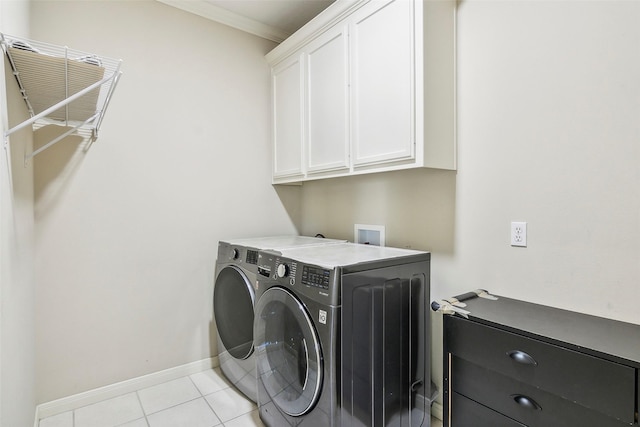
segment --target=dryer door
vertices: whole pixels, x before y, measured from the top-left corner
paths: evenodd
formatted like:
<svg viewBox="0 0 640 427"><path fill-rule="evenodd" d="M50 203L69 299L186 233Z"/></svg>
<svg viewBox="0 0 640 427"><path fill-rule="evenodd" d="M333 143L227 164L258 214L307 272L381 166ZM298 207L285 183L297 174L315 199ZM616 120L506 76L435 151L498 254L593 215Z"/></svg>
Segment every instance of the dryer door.
<svg viewBox="0 0 640 427"><path fill-rule="evenodd" d="M226 350L236 359L247 359L253 352L254 291L248 278L240 269L232 265L222 269L215 280L213 301L216 324L219 336Z"/></svg>
<svg viewBox="0 0 640 427"><path fill-rule="evenodd" d="M267 290L260 298L256 307L256 320L254 330L256 350L258 380L264 385L269 399L285 413L292 416L302 416L313 408L318 399L322 382L322 357L319 339L309 315L303 304L292 293L282 288L274 287Z"/></svg>

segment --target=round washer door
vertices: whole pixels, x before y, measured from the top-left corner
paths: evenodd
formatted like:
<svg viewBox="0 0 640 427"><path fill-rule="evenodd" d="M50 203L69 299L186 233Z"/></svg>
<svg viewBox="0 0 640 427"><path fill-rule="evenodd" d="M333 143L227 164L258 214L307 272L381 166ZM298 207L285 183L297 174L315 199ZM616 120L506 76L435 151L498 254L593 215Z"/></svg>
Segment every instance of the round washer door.
<svg viewBox="0 0 640 427"><path fill-rule="evenodd" d="M254 330L258 381L262 383L274 404L287 414L293 416L301 416L310 411L318 400L322 383L323 369L320 342L307 310L293 294L282 288L274 287L267 290L260 298L256 306L256 320Z"/></svg>
<svg viewBox="0 0 640 427"><path fill-rule="evenodd" d="M254 293L251 283L243 272L235 266L227 266L221 270L215 281L213 301L215 318L219 336L226 350L236 359L247 359L253 352Z"/></svg>

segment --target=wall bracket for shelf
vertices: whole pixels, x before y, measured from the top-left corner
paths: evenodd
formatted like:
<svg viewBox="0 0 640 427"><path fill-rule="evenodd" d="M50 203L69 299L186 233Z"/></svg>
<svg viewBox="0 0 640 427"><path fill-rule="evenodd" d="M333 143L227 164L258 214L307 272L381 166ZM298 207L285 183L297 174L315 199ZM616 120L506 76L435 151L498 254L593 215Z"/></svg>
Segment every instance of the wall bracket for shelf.
<svg viewBox="0 0 640 427"><path fill-rule="evenodd" d="M4 148L10 143L10 135L31 125L33 129L52 124L64 126L70 128L66 132L25 156L25 162L73 133L88 131L91 142L97 139L98 132L113 93L121 75L120 67L122 61L107 58L63 47L37 42L0 33L0 44L9 61L21 93L31 117L8 130L4 134Z"/></svg>

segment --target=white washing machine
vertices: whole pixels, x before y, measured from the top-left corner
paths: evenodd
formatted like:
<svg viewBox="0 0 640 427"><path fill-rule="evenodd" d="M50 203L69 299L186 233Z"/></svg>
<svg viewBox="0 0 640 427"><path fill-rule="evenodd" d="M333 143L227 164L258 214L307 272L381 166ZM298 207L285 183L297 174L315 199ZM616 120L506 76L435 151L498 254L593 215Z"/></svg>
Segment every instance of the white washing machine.
<svg viewBox="0 0 640 427"><path fill-rule="evenodd" d="M254 288L257 272L258 250L265 249L281 250L288 248L334 244L345 242L339 240L300 236L274 236L268 237L227 240L219 242L213 293L213 309L217 332L218 354L221 369L224 375L243 393L255 402L257 400L256 389L255 362L253 340L254 306L255 297Z"/></svg>
<svg viewBox="0 0 640 427"><path fill-rule="evenodd" d="M429 295L430 253L419 251L347 243L328 246L294 248L278 251L259 251L254 330L260 419L269 427L301 426L317 427L430 426L430 408L431 404Z"/></svg>

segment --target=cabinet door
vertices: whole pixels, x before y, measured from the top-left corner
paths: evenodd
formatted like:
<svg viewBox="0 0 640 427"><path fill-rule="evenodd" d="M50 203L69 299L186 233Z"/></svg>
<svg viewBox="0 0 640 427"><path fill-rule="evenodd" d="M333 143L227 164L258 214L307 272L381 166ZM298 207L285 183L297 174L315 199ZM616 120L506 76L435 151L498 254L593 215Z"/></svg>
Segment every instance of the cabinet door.
<svg viewBox="0 0 640 427"><path fill-rule="evenodd" d="M302 177L304 172L302 167L303 149L303 67L300 55L294 55L276 66L272 71L273 109L273 131L274 151L273 179Z"/></svg>
<svg viewBox="0 0 640 427"><path fill-rule="evenodd" d="M355 167L374 164L408 160L415 158L414 123L414 27L413 22L414 2L405 0L374 0L354 14L350 31L352 44L353 138L353 163Z"/></svg>
<svg viewBox="0 0 640 427"><path fill-rule="evenodd" d="M312 42L307 49L307 61L306 66L308 83L307 102L307 120L308 142L307 171L311 173L345 169L349 168L349 137L348 116L349 112L348 61L348 49L347 26L343 25L337 25Z"/></svg>

